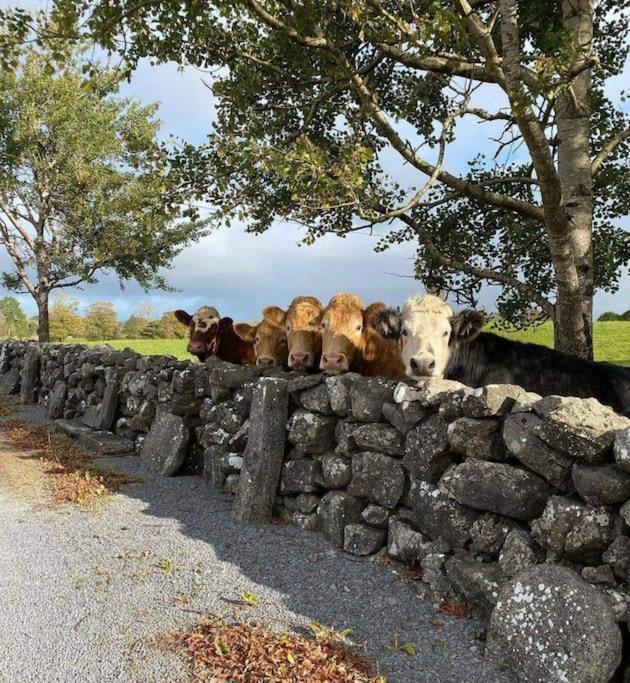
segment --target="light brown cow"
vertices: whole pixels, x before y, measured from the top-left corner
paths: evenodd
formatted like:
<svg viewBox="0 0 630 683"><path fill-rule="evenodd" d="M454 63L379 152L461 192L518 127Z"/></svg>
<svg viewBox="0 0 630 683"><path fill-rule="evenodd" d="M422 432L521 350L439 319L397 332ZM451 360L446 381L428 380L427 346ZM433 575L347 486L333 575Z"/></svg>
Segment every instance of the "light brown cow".
<svg viewBox="0 0 630 683"><path fill-rule="evenodd" d="M237 335L242 339L253 344L257 365L282 366L287 365L288 355L287 337L284 323L285 311L275 306L263 308L263 320L256 325L241 323L235 325L234 329Z"/></svg>
<svg viewBox="0 0 630 683"><path fill-rule="evenodd" d="M284 320L289 350L288 363L289 367L298 370L306 370L319 367L322 343L321 334L321 322L323 307L317 298L309 296L300 296L293 299L286 313Z"/></svg>
<svg viewBox="0 0 630 683"><path fill-rule="evenodd" d="M367 376L382 376L399 379L406 375L400 356L400 344L396 341L383 338L373 325L372 320L386 306L382 303L373 303L365 309L362 300L352 294L344 293L333 296L323 313L321 326L322 332L322 355L320 367L326 374L338 374L351 370Z"/></svg>

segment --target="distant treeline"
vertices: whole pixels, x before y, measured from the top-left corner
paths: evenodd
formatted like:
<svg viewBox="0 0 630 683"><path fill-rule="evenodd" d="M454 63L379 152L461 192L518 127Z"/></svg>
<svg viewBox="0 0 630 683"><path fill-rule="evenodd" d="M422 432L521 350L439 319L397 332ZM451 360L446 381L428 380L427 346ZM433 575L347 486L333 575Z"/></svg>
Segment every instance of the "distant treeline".
<svg viewBox="0 0 630 683"><path fill-rule="evenodd" d="M177 321L171 311L159 315L151 301L144 302L130 318L120 322L112 302L98 301L91 304L81 313L80 302L71 296L60 294L53 301L50 307L50 341L59 342L81 339L94 340L131 339L172 339L186 337L187 329ZM0 338L33 338L37 336L37 316L28 319L15 296L6 296L0 299Z"/></svg>

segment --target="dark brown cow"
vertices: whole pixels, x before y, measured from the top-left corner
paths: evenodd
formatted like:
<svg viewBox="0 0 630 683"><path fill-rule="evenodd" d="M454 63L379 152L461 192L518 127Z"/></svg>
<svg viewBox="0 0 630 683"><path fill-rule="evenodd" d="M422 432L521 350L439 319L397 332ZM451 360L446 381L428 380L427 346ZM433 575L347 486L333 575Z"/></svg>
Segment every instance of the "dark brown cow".
<svg viewBox="0 0 630 683"><path fill-rule="evenodd" d="M174 311L176 319L189 328L189 341L187 347L188 352L197 357L203 363L208 357L215 356L222 360L237 364L246 365L254 364L256 360L253 344L244 341L234 331L232 318L226 317L220 317L218 312L213 306L200 307L192 316L182 309Z"/></svg>
<svg viewBox="0 0 630 683"><path fill-rule="evenodd" d="M263 309L263 320L256 325L241 323L235 325L234 330L239 337L245 341L252 344L255 352L257 365L282 366L287 365L288 355L287 337L284 324L285 311L275 306L270 306Z"/></svg>
<svg viewBox="0 0 630 683"><path fill-rule="evenodd" d="M334 296L324 310L322 318L322 355L320 367L326 374L339 374L351 370L367 376L381 376L399 379L404 377L405 371L400 358L400 346L398 342L383 338L373 326L372 319L385 309L384 303L373 303L365 309L363 302L356 295L343 293Z"/></svg>

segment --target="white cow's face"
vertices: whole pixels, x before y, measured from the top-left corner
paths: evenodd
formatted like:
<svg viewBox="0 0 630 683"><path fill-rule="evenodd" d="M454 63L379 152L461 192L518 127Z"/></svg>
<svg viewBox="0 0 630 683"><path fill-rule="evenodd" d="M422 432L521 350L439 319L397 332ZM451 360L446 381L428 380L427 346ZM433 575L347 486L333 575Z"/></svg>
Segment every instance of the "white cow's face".
<svg viewBox="0 0 630 683"><path fill-rule="evenodd" d="M443 376L447 369L449 358L449 344L452 330L449 316L437 313L407 312L403 311L401 318L401 326L400 333L402 344L402 359L405 366L406 374L410 377L424 376L433 377Z"/></svg>

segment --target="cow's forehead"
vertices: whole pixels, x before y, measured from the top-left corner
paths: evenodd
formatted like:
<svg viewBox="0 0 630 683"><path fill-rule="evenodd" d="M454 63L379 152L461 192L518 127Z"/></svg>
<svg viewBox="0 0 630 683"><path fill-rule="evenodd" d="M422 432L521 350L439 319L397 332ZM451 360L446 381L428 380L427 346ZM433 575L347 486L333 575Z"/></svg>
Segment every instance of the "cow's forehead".
<svg viewBox="0 0 630 683"><path fill-rule="evenodd" d="M429 333L431 330L442 331L450 327L450 318L442 313L423 311L407 311L403 310L401 317L402 326L412 331L422 330Z"/></svg>
<svg viewBox="0 0 630 683"><path fill-rule="evenodd" d="M211 320L214 321L218 321L220 317L218 311L214 307L208 306L203 306L196 311L193 316L193 322L207 321Z"/></svg>

